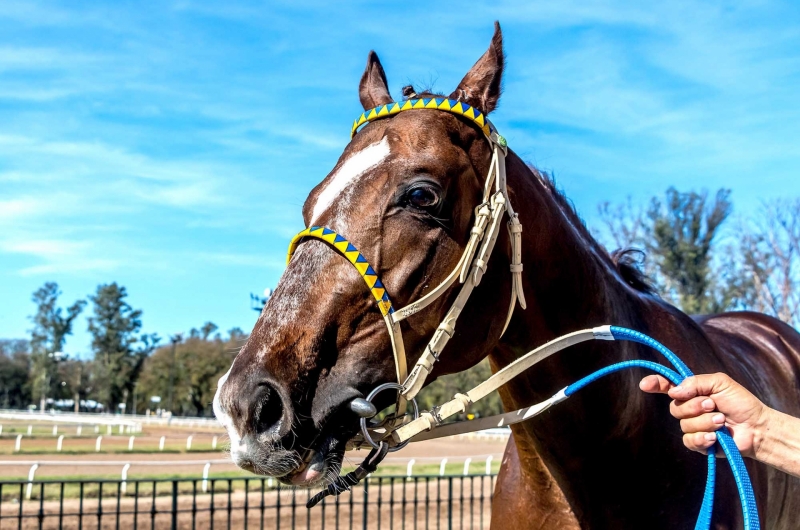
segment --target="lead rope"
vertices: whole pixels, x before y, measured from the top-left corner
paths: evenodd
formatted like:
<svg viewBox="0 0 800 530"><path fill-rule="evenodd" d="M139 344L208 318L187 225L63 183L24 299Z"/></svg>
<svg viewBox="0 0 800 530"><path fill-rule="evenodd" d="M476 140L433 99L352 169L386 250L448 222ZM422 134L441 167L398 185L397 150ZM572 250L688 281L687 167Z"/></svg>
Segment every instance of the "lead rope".
<svg viewBox="0 0 800 530"><path fill-rule="evenodd" d="M314 507L325 498L329 496L338 496L345 491L349 491L362 480L375 471L377 467L384 459L388 453L389 445L385 442L380 442L379 448L373 448L363 462L353 471L343 476L339 476L322 491L310 498L305 506L309 509Z"/></svg>
<svg viewBox="0 0 800 530"><path fill-rule="evenodd" d="M532 351L496 373L488 379L464 394L456 394L452 400L436 408L436 412L422 412L419 418L406 424L391 434L395 442L413 439L418 441L518 423L540 414L552 406L565 400L578 391L604 376L618 371L637 367L651 370L665 377L676 385L693 374L680 358L658 341L642 333L626 328L615 326L601 326L596 328L578 331L555 339ZM599 370L564 388L548 399L536 405L516 411L474 421L462 421L438 427L448 417L467 410L468 406L484 397L535 364L568 347L589 340L624 340L636 342L653 348L663 355L674 367L677 372L654 362L639 360L624 361ZM750 478L740 453L726 427L718 431L717 445L723 450L732 470L741 504L745 530L760 530L760 521ZM712 520L716 469L715 451L713 446L708 453L708 476L700 512L695 526L695 530L708 530Z"/></svg>

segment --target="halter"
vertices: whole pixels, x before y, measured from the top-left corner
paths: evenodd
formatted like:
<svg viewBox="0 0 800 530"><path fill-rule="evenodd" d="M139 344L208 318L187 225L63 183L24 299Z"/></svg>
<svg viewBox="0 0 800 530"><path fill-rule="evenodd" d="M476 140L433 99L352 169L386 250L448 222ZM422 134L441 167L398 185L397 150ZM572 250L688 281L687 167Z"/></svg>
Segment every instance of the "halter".
<svg viewBox="0 0 800 530"><path fill-rule="evenodd" d="M505 159L507 152L507 143L485 116L477 109L460 101L443 98L420 98L386 104L364 112L353 124L350 137L354 137L361 125L406 111L425 109L445 111L466 118L479 127L492 147L492 157L485 181L482 202L475 207L475 218L466 247L457 265L444 281L425 296L401 309L395 309L377 273L353 244L344 237L327 227L310 227L297 234L291 241L287 256L287 265L300 242L311 237L325 242L342 255L357 269L372 293L382 314L390 336L399 387L398 392L397 416L387 430L387 435L402 423L407 401L413 400L420 390L446 345L454 333L457 319L474 289L481 281L499 234L502 219L507 212L509 219L507 224L512 244L512 250L510 270L512 275L512 291L503 333L511 319L517 300L522 308L526 307L522 286L521 240L522 226L509 200L506 182ZM462 284L460 292L436 330L409 375L407 369L407 361L400 322L425 308L446 293L457 280ZM363 427L362 435L375 449L378 445Z"/></svg>
<svg viewBox="0 0 800 530"><path fill-rule="evenodd" d="M605 375L628 368L645 368L660 374L676 384L693 373L674 353L650 337L634 330L613 326L602 326L570 333L532 350L464 394L456 394L452 400L420 414L414 399L454 331L457 319L474 288L480 283L498 236L502 217L507 213L512 249L510 270L512 274L511 297L502 336L512 316L517 299L524 310L526 305L522 289L521 237L522 227L509 201L506 184L505 161L508 144L481 112L463 102L441 98L419 98L380 106L363 113L353 124L351 137L355 135L361 125L408 110L431 109L446 111L469 119L480 128L492 146L492 158L484 186L483 199L477 208L468 243L456 267L442 283L422 298L401 309L395 309L386 290L377 273L352 243L329 228L316 226L305 229L291 240L287 257L287 264L299 244L308 237L323 241L344 257L356 268L374 297L390 335L398 382L378 386L366 397L369 402L382 390L396 389L398 393L396 414L369 430L365 418L361 418L361 437L374 448L355 471L336 479L307 502L309 509L329 495L337 495L350 489L375 469L389 451L400 449L412 439L420 440L518 423L540 414ZM470 404L484 397L535 364L566 348L590 340L627 340L646 345L657 350L672 364L675 370L650 361L632 360L610 365L564 388L545 401L527 408L471 422L457 422L440 427L444 420L466 410ZM409 376L400 322L425 308L441 296L455 283L457 278L463 286ZM748 472L727 427L718 431L718 443L730 464L740 497L745 529L752 530L760 528L757 507ZM716 460L713 447L708 450L708 479L695 529L710 529L713 509ZM377 442L373 438L381 425L385 427L382 438ZM413 418L405 414L408 400L413 404Z"/></svg>

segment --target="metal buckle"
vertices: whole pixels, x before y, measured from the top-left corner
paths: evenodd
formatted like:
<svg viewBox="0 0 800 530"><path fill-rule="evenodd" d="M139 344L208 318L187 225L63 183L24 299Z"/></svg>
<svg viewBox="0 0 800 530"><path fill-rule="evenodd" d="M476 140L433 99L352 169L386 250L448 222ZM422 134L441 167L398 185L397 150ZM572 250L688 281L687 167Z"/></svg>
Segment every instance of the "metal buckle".
<svg viewBox="0 0 800 530"><path fill-rule="evenodd" d="M385 390L394 390L399 393L404 389L399 383L385 383L372 390L366 398L367 401L372 402L376 395ZM378 449L383 441L377 442L372 438L367 427L367 418L361 418L360 421L361 434L365 441L373 448ZM410 399L413 410L413 420L419 419L419 409L415 398ZM388 452L394 452L406 446L410 440L406 441L396 446L390 448ZM387 431L384 439L390 435L391 431Z"/></svg>

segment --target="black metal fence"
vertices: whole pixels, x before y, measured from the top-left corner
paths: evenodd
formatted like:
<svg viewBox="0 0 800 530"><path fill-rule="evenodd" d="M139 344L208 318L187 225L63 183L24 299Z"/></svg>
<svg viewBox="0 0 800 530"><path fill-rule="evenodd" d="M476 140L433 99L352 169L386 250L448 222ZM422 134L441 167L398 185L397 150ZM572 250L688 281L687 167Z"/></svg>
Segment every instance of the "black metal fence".
<svg viewBox="0 0 800 530"><path fill-rule="evenodd" d="M122 480L11 481L0 483L0 529L152 529L300 529L331 530L369 528L428 530L488 528L495 475L467 475L463 476L375 476L356 486L353 492L329 499L309 511L304 504L316 491L289 488L265 478Z"/></svg>

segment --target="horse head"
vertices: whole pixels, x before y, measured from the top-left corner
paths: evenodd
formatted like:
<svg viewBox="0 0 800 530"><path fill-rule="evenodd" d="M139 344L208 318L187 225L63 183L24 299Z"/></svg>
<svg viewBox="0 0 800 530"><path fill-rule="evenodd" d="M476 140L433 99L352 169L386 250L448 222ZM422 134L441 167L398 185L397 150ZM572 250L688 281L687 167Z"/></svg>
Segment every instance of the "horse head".
<svg viewBox="0 0 800 530"><path fill-rule="evenodd" d="M272 296L227 374L220 380L214 402L215 413L230 434L232 459L242 468L296 485L317 485L331 479L339 469L347 441L358 432L358 418L347 405L382 383L398 382L391 342L380 313L359 271L327 242L309 238L297 247ZM490 168L493 150L483 130L474 121L450 112L422 109L372 121L355 134L331 172L310 193L302 209L305 226L326 227L345 237L368 260L397 308L409 305L440 284L456 267L469 240L476 209L484 194L484 179ZM486 316L504 313L508 306L508 252L498 252L504 266L490 267L474 296L482 301L466 306L456 336L428 379L469 368L485 356L502 332L503 322ZM495 109L499 98L504 61L500 29L498 25L490 46L447 99L467 104L486 115ZM402 331L410 362L415 362L456 296L455 286L424 309L404 320ZM371 52L358 90L365 111L393 103L384 71L375 53ZM505 232L498 243L501 248L509 246ZM430 94L411 95L415 98L446 98Z"/></svg>

